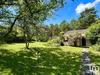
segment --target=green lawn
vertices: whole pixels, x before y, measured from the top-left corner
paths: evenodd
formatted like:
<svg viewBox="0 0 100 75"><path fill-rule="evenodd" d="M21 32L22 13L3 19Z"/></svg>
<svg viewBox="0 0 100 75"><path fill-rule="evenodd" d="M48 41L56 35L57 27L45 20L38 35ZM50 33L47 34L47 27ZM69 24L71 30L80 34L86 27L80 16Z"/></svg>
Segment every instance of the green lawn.
<svg viewBox="0 0 100 75"><path fill-rule="evenodd" d="M80 73L82 53L82 48L74 47L63 46L61 47L48 47L44 45L46 43L34 42L32 43L30 43L30 50L25 49L25 44L23 43L19 43L5 44L1 46L0 47L0 75L79 75ZM37 62L37 51L41 52L39 54L39 58ZM37 66L38 63L38 68Z"/></svg>
<svg viewBox="0 0 100 75"><path fill-rule="evenodd" d="M98 65L100 69L100 51L94 50L91 48L89 49L88 49L90 56L92 60L96 65L97 67Z"/></svg>

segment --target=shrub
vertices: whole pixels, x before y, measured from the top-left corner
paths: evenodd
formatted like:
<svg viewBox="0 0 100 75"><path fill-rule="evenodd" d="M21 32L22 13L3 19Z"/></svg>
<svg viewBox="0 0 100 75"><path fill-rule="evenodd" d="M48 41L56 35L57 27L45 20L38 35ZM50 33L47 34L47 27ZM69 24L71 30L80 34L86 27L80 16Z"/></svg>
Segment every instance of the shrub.
<svg viewBox="0 0 100 75"><path fill-rule="evenodd" d="M97 45L94 45L90 48L93 50L100 51L100 45L96 44Z"/></svg>
<svg viewBox="0 0 100 75"><path fill-rule="evenodd" d="M88 39L93 40L95 41L90 43L95 44L97 44L95 43L100 44L100 23L92 25L87 29L89 30L85 33L85 37Z"/></svg>
<svg viewBox="0 0 100 75"><path fill-rule="evenodd" d="M56 47L60 46L61 42L60 38L58 36L58 38L50 40L44 45L49 46L58 46Z"/></svg>

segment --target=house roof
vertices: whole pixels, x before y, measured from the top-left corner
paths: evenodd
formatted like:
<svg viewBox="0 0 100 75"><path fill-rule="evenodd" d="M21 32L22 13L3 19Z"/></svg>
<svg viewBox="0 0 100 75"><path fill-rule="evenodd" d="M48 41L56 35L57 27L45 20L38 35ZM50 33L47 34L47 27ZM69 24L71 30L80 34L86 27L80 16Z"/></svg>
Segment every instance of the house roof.
<svg viewBox="0 0 100 75"><path fill-rule="evenodd" d="M86 30L88 29L83 29L81 30L76 30L70 31L66 31L64 35L67 35L73 33L78 32L82 34L83 34L88 31Z"/></svg>

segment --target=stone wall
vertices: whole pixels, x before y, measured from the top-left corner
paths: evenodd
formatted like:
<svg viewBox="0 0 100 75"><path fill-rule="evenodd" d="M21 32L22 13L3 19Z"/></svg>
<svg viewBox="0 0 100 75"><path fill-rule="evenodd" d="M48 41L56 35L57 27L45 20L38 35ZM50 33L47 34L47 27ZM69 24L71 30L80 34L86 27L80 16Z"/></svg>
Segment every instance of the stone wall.
<svg viewBox="0 0 100 75"><path fill-rule="evenodd" d="M77 39L76 44L76 46L82 46L82 39ZM66 40L64 43L64 46L74 46L74 43L69 44ZM86 38L86 46L91 46L91 44L90 40L87 40Z"/></svg>

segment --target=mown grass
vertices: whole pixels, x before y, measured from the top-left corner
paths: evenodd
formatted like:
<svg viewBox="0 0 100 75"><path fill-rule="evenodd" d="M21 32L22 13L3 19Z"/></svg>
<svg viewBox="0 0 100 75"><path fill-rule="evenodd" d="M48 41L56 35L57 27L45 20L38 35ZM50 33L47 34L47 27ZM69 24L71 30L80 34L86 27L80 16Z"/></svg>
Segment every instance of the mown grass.
<svg viewBox="0 0 100 75"><path fill-rule="evenodd" d="M96 63L94 64L100 68L100 50L97 50L93 48L89 48L88 50L91 58L93 62L94 63ZM100 70L99 69L99 71L100 71Z"/></svg>
<svg viewBox="0 0 100 75"><path fill-rule="evenodd" d="M25 44L23 43L19 43L5 44L1 46L0 47L0 75L80 75L81 61L82 49L77 47L71 47L67 46L59 47L48 47L44 45L46 43L35 42L34 43L30 43L30 50L25 49ZM39 57L37 61L37 58L37 51L39 51Z"/></svg>

